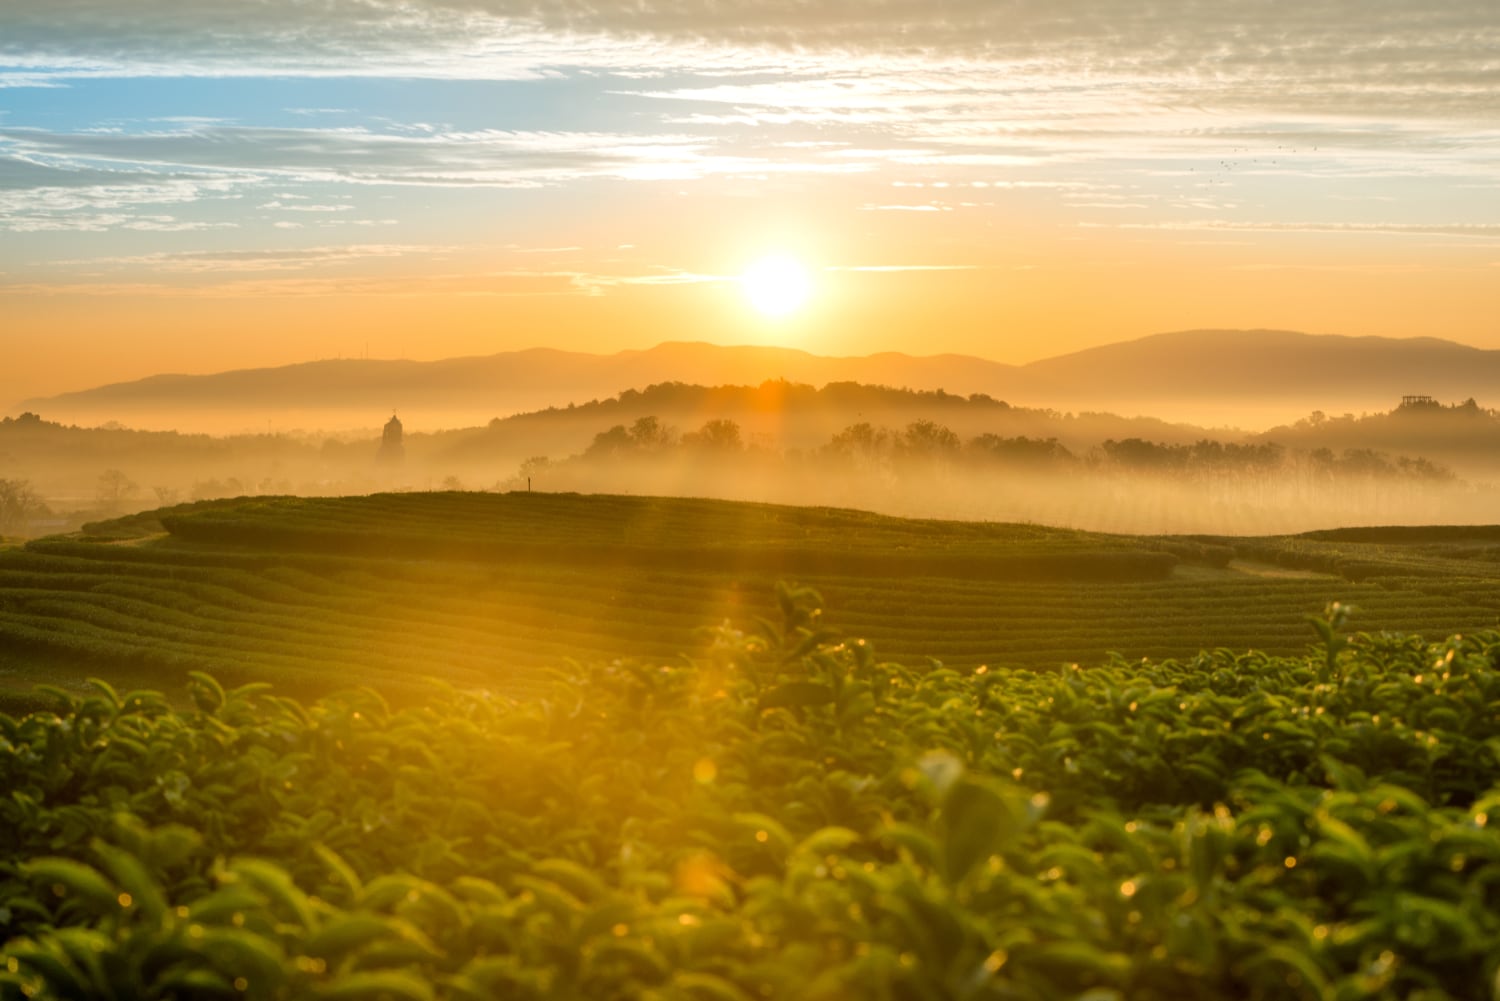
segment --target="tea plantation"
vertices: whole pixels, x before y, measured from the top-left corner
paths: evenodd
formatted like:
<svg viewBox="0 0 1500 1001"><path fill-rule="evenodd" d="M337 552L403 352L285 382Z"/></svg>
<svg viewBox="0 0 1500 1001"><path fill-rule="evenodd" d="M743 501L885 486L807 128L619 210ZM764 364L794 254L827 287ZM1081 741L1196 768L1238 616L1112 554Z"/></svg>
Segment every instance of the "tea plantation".
<svg viewBox="0 0 1500 1001"><path fill-rule="evenodd" d="M899 667L822 631L814 594L782 589L783 624L753 635L721 627L702 658L611 662L563 672L532 699L435 687L421 703L397 710L366 689L299 703L259 684L227 691L206 674L193 676L190 705L175 709L154 692L49 692L50 709L0 718L0 998L659 999L710 1001L757 999L1467 999L1493 997L1500 958L1500 833L1488 822L1500 806L1500 634L1439 641L1340 633L1341 608L1320 624L1322 648L1310 657L1214 652L1183 661L1124 661L1041 672Z"/></svg>
<svg viewBox="0 0 1500 1001"><path fill-rule="evenodd" d="M1366 529L1275 539L1109 537L1028 526L914 522L843 511L655 499L436 494L334 500L258 499L183 506L0 552L0 666L12 686L0 717L0 998L506 999L1155 1001L1159 999L1500 999L1500 663L1500 529Z"/></svg>
<svg viewBox="0 0 1500 1001"><path fill-rule="evenodd" d="M516 694L531 692L562 662L638 657L669 660L704 649L703 627L776 616L771 594L778 579L816 587L848 633L868 639L883 658L919 666L933 660L959 668L1099 663L1112 650L1128 658L1186 657L1206 648L1299 654L1308 641L1305 619L1335 599L1357 606L1359 629L1414 632L1430 638L1500 626L1500 539L1470 535L1388 544L1367 539L1151 539L1012 525L903 520L853 511L682 499L529 494L436 493L350 498L258 498L187 505L0 552L0 689L23 694L38 680L72 685L91 672L116 684L176 691L187 670L209 670L228 684L270 680L287 694L316 695L359 682L401 699L428 675Z"/></svg>

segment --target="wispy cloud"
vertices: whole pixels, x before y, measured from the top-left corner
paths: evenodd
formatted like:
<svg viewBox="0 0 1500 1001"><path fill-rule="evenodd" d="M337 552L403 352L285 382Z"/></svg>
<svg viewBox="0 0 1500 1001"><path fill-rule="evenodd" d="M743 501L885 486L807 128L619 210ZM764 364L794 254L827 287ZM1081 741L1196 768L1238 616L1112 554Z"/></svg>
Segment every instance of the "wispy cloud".
<svg viewBox="0 0 1500 1001"><path fill-rule="evenodd" d="M329 267L353 263L362 258L404 256L403 252L344 253L358 248L326 248L306 254L295 252L248 259L223 258L153 257L119 263L137 269L154 268L152 279L87 275L65 281L0 283L0 296L89 296L106 298L124 295L140 297L222 299L342 296L404 298L416 296L474 297L599 296L624 286L661 287L738 282L737 277L683 272L625 275L561 269L511 269L502 271L386 274L376 277L359 273L329 274ZM172 275L175 280L161 280L162 275ZM293 272L304 273L294 277L283 275Z"/></svg>
<svg viewBox="0 0 1500 1001"><path fill-rule="evenodd" d="M861 206L863 211L912 212L931 213L951 211L953 207L936 203L908 204L874 204L868 203Z"/></svg>
<svg viewBox="0 0 1500 1001"><path fill-rule="evenodd" d="M661 273L649 274L629 274L617 275L582 272L570 272L570 276L578 287L589 290L625 286L665 286L736 283L740 279L736 276L698 273L684 270L666 270Z"/></svg>
<svg viewBox="0 0 1500 1001"><path fill-rule="evenodd" d="M24 73L16 73L0 69L0 89L20 89L24 88L43 89L60 89L69 86L66 82L46 74Z"/></svg>
<svg viewBox="0 0 1500 1001"><path fill-rule="evenodd" d="M190 283L141 280L0 283L0 296L35 297L61 296L109 299L120 297L152 297L168 300L196 299L223 300L324 297L403 298L436 296L499 297L573 296L591 294L575 281L575 275L526 272L515 273L369 276L365 275L320 275L234 279Z"/></svg>
<svg viewBox="0 0 1500 1001"><path fill-rule="evenodd" d="M835 272L872 272L879 273L902 272L928 272L984 270L985 266L970 264L888 264L884 265L830 266L824 270Z"/></svg>
<svg viewBox="0 0 1500 1001"><path fill-rule="evenodd" d="M4 161L0 159L0 228L17 232L70 231L96 232L117 228L168 231L232 227L232 222L182 220L156 211L160 206L191 205L206 197L222 195L234 189L236 181L226 178L136 177L133 183L98 183L109 175L96 172L82 172L83 179L94 182L71 186L4 187Z"/></svg>
<svg viewBox="0 0 1500 1001"><path fill-rule="evenodd" d="M455 131L420 134L383 132L362 128L305 129L216 126L140 133L56 133L33 129L0 129L0 140L10 147L13 172L28 167L41 182L47 170L201 171L315 182L449 186L532 187L588 178L680 180L719 175L782 173L847 173L864 169L860 164L813 162L790 151L780 158L719 151L713 139L682 134L637 135L599 132ZM5 174L4 160L0 160L0 182Z"/></svg>
<svg viewBox="0 0 1500 1001"><path fill-rule="evenodd" d="M355 244L349 245L253 250L237 250L170 252L79 259L62 263L91 270L97 273L107 270L146 270L154 273L191 274L195 275L231 273L300 271L375 259L420 258L425 261L439 260L462 248L437 245Z"/></svg>
<svg viewBox="0 0 1500 1001"><path fill-rule="evenodd" d="M1419 223L1372 221L1368 222L1302 221L1267 221L1203 219L1199 220L1118 223L1114 224L1080 223L1083 228L1112 228L1142 230L1252 232L1279 233L1345 233L1358 235L1429 236L1435 235L1481 239L1493 239L1500 235L1500 223Z"/></svg>
<svg viewBox="0 0 1500 1001"><path fill-rule="evenodd" d="M1277 262L1236 265L1230 270L1249 272L1303 272L1341 274L1358 274L1404 276L1420 274L1440 270L1433 265L1416 262L1381 264L1347 262L1307 263L1292 263Z"/></svg>
<svg viewBox="0 0 1500 1001"><path fill-rule="evenodd" d="M274 200L258 206L263 209L294 212L315 213L337 213L353 211L355 206L348 204L300 204L296 203L288 204L279 200Z"/></svg>
<svg viewBox="0 0 1500 1001"><path fill-rule="evenodd" d="M1024 117L1032 108L1083 116L1103 105L1126 113L1134 106L1363 114L1383 117L1492 118L1500 21L1486 0L1319 0L1307 3L1242 4L1176 0L1137 4L1079 0L894 0L872 4L853 0L751 0L730 4L687 4L677 0L306 0L221 0L193 5L166 0L9 0L0 19L0 78L25 86L89 75L389 75L487 79L536 79L559 69L590 69L643 78L683 72L741 77L761 70L791 79L787 84L746 83L654 93L735 106L759 115L778 108L887 120L890 113L974 104L977 120L992 120L997 100ZM880 103L891 78L907 76L924 81L920 91L900 90L897 104ZM941 78L923 80L924 66Z"/></svg>
<svg viewBox="0 0 1500 1001"><path fill-rule="evenodd" d="M73 279L50 282L0 282L0 295L142 295L232 298L254 295L299 296L356 293L363 295L405 296L418 295L602 295L619 288L739 284L741 276L664 267L641 271L610 272L587 268L515 267L487 271L453 270L443 263L473 255L475 247L404 244L357 244L278 249L176 252L87 258L62 262L72 268ZM982 264L887 264L831 265L819 269L824 272L885 274L987 270ZM373 260L396 262L407 270L373 277L361 273L360 265ZM508 248L510 253L523 254L530 248Z"/></svg>

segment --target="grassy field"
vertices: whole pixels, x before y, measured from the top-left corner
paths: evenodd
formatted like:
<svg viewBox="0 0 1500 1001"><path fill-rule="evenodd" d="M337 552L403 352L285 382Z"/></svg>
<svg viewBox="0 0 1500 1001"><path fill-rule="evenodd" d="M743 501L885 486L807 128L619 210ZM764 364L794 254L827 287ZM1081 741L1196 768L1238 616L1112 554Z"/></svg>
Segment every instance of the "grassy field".
<svg viewBox="0 0 1500 1001"><path fill-rule="evenodd" d="M631 657L671 659L704 651L704 626L726 621L745 631L775 614L774 585L784 578L822 593L832 626L872 644L879 657L910 663L1039 667L1098 662L1111 650L1130 658L1186 657L1215 648L1297 654L1314 638L1305 620L1335 600L1356 606L1353 628L1437 636L1494 627L1500 620L1500 533L1493 529L1375 530L1268 539L1166 539L1100 535L1040 527L896 519L854 511L682 499L534 494L428 493L336 499L258 498L190 505L94 526L82 535L47 538L0 551L0 685L15 693L38 681L76 683L91 673L124 684L176 688L188 670L210 668L230 682L264 680L311 695L358 681L398 695L427 676L525 694L562 663Z"/></svg>

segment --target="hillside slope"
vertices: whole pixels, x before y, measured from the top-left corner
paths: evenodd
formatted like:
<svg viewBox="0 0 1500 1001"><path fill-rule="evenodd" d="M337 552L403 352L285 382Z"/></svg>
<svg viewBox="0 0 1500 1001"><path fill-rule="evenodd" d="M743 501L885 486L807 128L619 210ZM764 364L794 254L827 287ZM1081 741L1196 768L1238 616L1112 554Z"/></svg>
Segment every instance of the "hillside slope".
<svg viewBox="0 0 1500 1001"><path fill-rule="evenodd" d="M712 641L699 627L711 622L754 633L759 619L775 618L778 580L813 587L838 614L839 625L882 657L919 666L933 658L957 668L1017 666L1051 670L1060 664L1098 662L1112 649L1130 658L1184 656L1219 647L1297 654L1313 636L1305 621L1335 599L1357 605L1359 628L1440 635L1492 627L1500 620L1500 542L1483 532L1400 539L1170 539L1099 535L1033 526L894 519L851 510L663 498L530 494L418 493L335 499L255 498L201 503L98 526L85 536L44 538L0 553L0 648L5 651L3 686L24 688L41 679L73 686L92 673L124 687L173 687L207 663L230 682L270 681L301 691L321 692L359 682L394 692L421 690L427 676L524 695L561 664L631 656L673 660Z"/></svg>

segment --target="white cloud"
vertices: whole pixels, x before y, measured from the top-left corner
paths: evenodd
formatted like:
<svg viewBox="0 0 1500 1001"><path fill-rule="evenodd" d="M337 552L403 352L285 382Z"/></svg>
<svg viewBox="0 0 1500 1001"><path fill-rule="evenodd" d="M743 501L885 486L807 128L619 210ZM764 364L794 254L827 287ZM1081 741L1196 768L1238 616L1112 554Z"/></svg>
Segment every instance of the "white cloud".
<svg viewBox="0 0 1500 1001"><path fill-rule="evenodd" d="M70 187L52 186L6 189L0 186L0 228L18 232L63 231L73 230L95 232L117 228L170 231L227 227L227 222L186 221L154 213L140 213L143 206L188 205L210 196L225 194L235 186L235 179L205 178L197 179L162 177L153 179L137 178L136 183L96 183Z"/></svg>
<svg viewBox="0 0 1500 1001"><path fill-rule="evenodd" d="M1093 106L1106 96L1123 111L1147 99L1152 106L1243 111L1255 108L1394 116L1492 117L1500 23L1491 0L1318 0L1252 3L1194 0L1127 3L1114 0L746 0L729 5L677 0L227 0L190 4L167 0L9 0L0 16L0 79L29 84L96 74L239 74L394 75L446 78L535 79L559 68L597 69L641 78L681 71L741 75L759 70L808 79L809 93L797 105L882 112L860 87L845 93L848 78L935 68L951 81L929 96L936 104L952 104L964 85L1017 98L1017 106ZM755 104L744 84L731 84L727 104Z"/></svg>
<svg viewBox="0 0 1500 1001"><path fill-rule="evenodd" d="M607 287L625 285L661 286L730 283L739 281L739 277L696 273L678 270L672 270L661 274L639 275L616 275L581 273L572 273L572 278L580 288Z"/></svg>
<svg viewBox="0 0 1500 1001"><path fill-rule="evenodd" d="M20 89L24 88L47 89L59 89L68 87L67 83L44 74L17 73L6 71L0 71L0 89Z"/></svg>
<svg viewBox="0 0 1500 1001"><path fill-rule="evenodd" d="M929 272L981 270L985 270L984 266L968 264L949 264L945 265L872 265L850 266L830 266L824 270L835 272L872 272L876 273L899 272Z"/></svg>
<svg viewBox="0 0 1500 1001"><path fill-rule="evenodd" d="M359 128L302 129L213 126L142 133L55 133L32 129L0 129L0 142L9 142L15 163L30 163L40 181L46 170L189 171L310 182L505 187L533 187L588 178L639 180L682 180L718 175L760 175L776 173L848 173L867 169L859 163L823 163L787 152L780 156L720 153L709 139L680 134L638 135L593 132L481 131L396 134ZM0 158L0 183L4 180L5 160Z"/></svg>
<svg viewBox="0 0 1500 1001"><path fill-rule="evenodd" d="M438 260L459 248L429 245L379 244L356 244L339 246L179 252L161 252L137 255L95 258L58 262L94 270L147 270L154 274L200 275L204 274L281 272L320 269L330 266L372 259L420 258L424 260Z"/></svg>
<svg viewBox="0 0 1500 1001"><path fill-rule="evenodd" d="M874 204L868 203L861 206L862 211L884 211L934 213L952 211L952 207L936 203L912 204Z"/></svg>
<svg viewBox="0 0 1500 1001"><path fill-rule="evenodd" d="M732 282L737 278L678 271L651 275L624 275L572 270L536 270L518 269L477 273L469 272L368 275L327 273L329 264L354 263L365 257L421 256L422 247L392 249L348 247L242 255L147 255L109 260L122 267L121 274L144 270L153 275L153 280L107 280L94 273L79 279L58 282L0 283L0 296L158 296L170 298L246 298L345 295L400 297L441 295L483 297L598 296L620 286L671 286ZM306 275L285 276L285 272L302 272Z"/></svg>
<svg viewBox="0 0 1500 1001"><path fill-rule="evenodd" d="M1321 233L1376 234L1400 236L1443 236L1482 239L1492 239L1500 235L1500 223L1446 223L1430 222L1418 223L1375 221L1370 222L1304 221L1270 221L1203 219L1199 220L1103 224L1086 222L1078 224L1084 228L1112 228L1146 230L1258 232L1279 233Z"/></svg>
<svg viewBox="0 0 1500 1001"><path fill-rule="evenodd" d="M275 200L262 204L259 208L273 210L312 213L335 213L353 211L355 206L348 204L337 204L333 205L321 204L286 204L279 200Z"/></svg>

